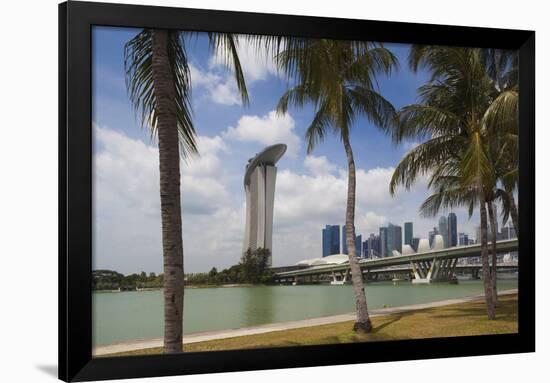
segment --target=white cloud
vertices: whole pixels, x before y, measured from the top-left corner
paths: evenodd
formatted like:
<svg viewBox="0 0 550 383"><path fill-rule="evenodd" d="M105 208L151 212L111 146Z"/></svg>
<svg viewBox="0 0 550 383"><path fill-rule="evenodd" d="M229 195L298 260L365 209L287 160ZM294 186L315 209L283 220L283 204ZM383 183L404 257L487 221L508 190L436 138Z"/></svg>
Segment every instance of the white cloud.
<svg viewBox="0 0 550 383"><path fill-rule="evenodd" d="M158 148L110 129L94 125L93 134L96 145L94 153L94 186L93 195L94 217L94 267L109 267L125 272L135 272L144 269L148 271L160 271L162 267L158 157ZM201 259L206 244L216 249L217 244L231 243L233 238L231 228L243 230L244 215L239 219L238 209L233 210L226 208L232 204L233 198L226 188L225 173L219 155L227 149L221 138L198 136L198 143L201 155L180 162L184 239L184 250L189 253L185 260L187 266L196 271L205 268L209 261L216 265L215 259ZM225 259L225 265L235 263L236 259ZM221 235L212 236L213 231Z"/></svg>
<svg viewBox="0 0 550 383"><path fill-rule="evenodd" d="M234 78L228 73L221 73L210 71L203 71L199 68L191 64L189 66L191 74L192 87L199 88L203 87L206 91L209 99L215 103L223 105L241 105L242 101L237 88Z"/></svg>
<svg viewBox="0 0 550 383"><path fill-rule="evenodd" d="M115 269L125 273L162 270L162 256L158 162L158 148L111 129L94 125L94 186L93 197L94 219L94 267ZM215 266L219 268L227 267L239 261L244 231L244 194L242 190L242 166L232 174L227 162L229 150L223 136L199 136L198 141L201 154L181 163L184 256L186 272L206 271ZM277 176L275 198L273 254L275 266L293 264L302 259L321 256L321 229L327 224L342 225L345 221L347 190L347 172L339 168L326 157L307 156L304 160L305 173L281 167ZM419 204L427 195L425 185L420 183L409 192L402 192L393 199L388 192L388 184L394 168L357 169L356 210L356 232L365 238L390 221L400 225L412 219L415 225L415 235L427 236L427 232L437 223L437 219L420 219L417 214ZM463 211L457 211L460 231L473 233L474 223L468 222Z"/></svg>
<svg viewBox="0 0 550 383"><path fill-rule="evenodd" d="M277 75L277 69L273 59L269 56L268 51L263 46L258 49L256 45L246 40L246 36L237 36L237 50L240 62L247 84L250 85L257 81L264 80L270 75ZM223 49L219 49L210 59L210 68L218 68L225 67L225 61L223 55Z"/></svg>
<svg viewBox="0 0 550 383"><path fill-rule="evenodd" d="M210 58L207 69L200 68L192 64L189 65L193 87L205 89L209 100L215 103L223 105L242 105L242 99L239 93L231 66L227 67L224 55L223 44ZM250 98L250 88L255 82L267 79L271 75L277 75L277 71L276 66L272 58L270 58L265 48L260 49L256 49L255 45L247 41L245 37L241 36L237 36L237 50L241 66L249 92Z"/></svg>
<svg viewBox="0 0 550 383"><path fill-rule="evenodd" d="M226 131L222 134L224 138L245 142L254 142L266 145L271 145L279 143L283 143L287 145L287 152L289 156L294 157L297 155L300 145L300 140L294 131L295 127L295 122L290 114L279 115L274 111L272 111L263 116L249 115L245 115L240 118L236 127L228 127Z"/></svg>
<svg viewBox="0 0 550 383"><path fill-rule="evenodd" d="M378 233L380 228L388 223L388 219L383 215L379 215L371 211L367 211L357 215L356 220L356 229L358 234L363 234L363 241L368 237L369 233Z"/></svg>
<svg viewBox="0 0 550 383"><path fill-rule="evenodd" d="M324 156L318 156L308 155L304 161L304 166L314 175L318 175L329 174L336 170L336 166L328 162L327 158Z"/></svg>

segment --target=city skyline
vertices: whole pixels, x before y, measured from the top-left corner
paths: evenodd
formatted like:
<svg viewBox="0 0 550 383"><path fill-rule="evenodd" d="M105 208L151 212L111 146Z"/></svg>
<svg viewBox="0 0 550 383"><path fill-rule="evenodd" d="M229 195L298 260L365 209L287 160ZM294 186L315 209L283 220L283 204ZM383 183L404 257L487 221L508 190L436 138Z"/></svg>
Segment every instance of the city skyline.
<svg viewBox="0 0 550 383"><path fill-rule="evenodd" d="M397 251L402 254L406 245L410 246L414 252L418 251L418 247L421 240L425 239L431 248L435 236L441 236L442 244L444 248L472 245L472 244L479 243L479 239L473 240L468 233L457 231L458 227L458 223L456 215L453 211L446 216L440 216L438 220L438 226L434 226L432 231L427 232L425 237L421 236L415 235L413 221L408 221L403 224L405 230L402 230L401 226L390 222L385 226L379 227L379 234L371 233L365 233L366 241L361 241L363 233L355 233L356 238L356 252L358 256L362 258L379 257L386 257L396 255L393 251ZM337 254L347 254L347 249L344 248L345 242L345 225L342 226L341 237L340 234L340 224L332 225L328 224L322 229L323 251L322 257ZM342 252L339 247L333 247L330 253L324 253L325 241L328 241L330 237L325 234L329 230L336 232L342 243ZM516 237L512 224L509 222L499 230L497 225L497 240L510 239ZM360 248L358 244L360 240Z"/></svg>
<svg viewBox="0 0 550 383"><path fill-rule="evenodd" d="M285 80L277 74L273 62L255 54L253 48L243 43L239 48L250 93L250 106L240 105L231 75L209 49L206 35L200 34L188 46L193 90L192 101L200 156L192 156L181 163L182 221L186 271L194 272L225 268L240 262L246 215L246 203L242 180L244 162L268 145L283 143L289 148L278 164L273 219L273 266L282 266L322 254L321 228L328 223L344 223L347 183L347 160L340 141L331 134L308 155L304 138L314 108L290 109L286 115L278 115L275 110L279 98L287 88ZM162 270L159 195L158 184L150 181L158 179L158 145L137 122L125 88L123 55L124 45L140 31L132 28L97 27L92 30L94 51L92 67L93 91L92 120L94 190L93 267L130 273L145 270L158 273ZM418 215L419 206L430 193L427 187L427 176L419 178L409 192L400 188L395 196L390 195L388 186L395 167L404 154L420 142L411 141L395 146L386 134L362 117L356 121L357 129L352 129L350 139L355 152L357 179L355 227L364 242L383 225L414 221L415 237L434 226L434 221ZM418 87L430 77L422 70L413 73L405 64L396 74L378 79L381 92L398 108L416 101ZM468 220L467 208L456 209L460 230L474 238L478 217ZM407 62L409 45L386 44L401 62Z"/></svg>

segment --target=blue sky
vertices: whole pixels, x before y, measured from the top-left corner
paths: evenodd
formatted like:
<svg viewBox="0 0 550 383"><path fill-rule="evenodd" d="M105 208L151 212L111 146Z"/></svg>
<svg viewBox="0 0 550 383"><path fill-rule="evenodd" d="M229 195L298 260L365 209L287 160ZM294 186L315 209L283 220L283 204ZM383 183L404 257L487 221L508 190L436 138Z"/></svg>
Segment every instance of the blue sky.
<svg viewBox="0 0 550 383"><path fill-rule="evenodd" d="M291 108L286 116L277 115L274 111L279 98L287 87L287 82L278 74L272 61L242 42L239 49L250 98L250 106L244 107L240 104L233 77L210 49L205 34L185 43L190 59L193 90L192 102L201 155L182 163L182 196L185 264L186 272L206 271L213 267L226 267L238 262L244 227L244 196L242 181L246 161L267 145L284 141L290 148L278 164L274 228L273 265L292 264L302 259L321 256L321 229L326 224L342 224L344 220L346 158L341 142L331 135L308 157L303 137L314 113L310 105L302 109ZM158 187L158 154L155 141L139 124L127 95L124 80L123 45L138 33L137 29L105 27L93 27L93 128L94 150L94 268L110 268L126 273L144 270L159 272L162 268ZM388 181L393 169L402 157L416 142L393 145L388 136L361 117L353 127L351 137L358 173L357 200L357 232L366 236L388 222L400 225L411 219L415 225L414 234L424 238L439 218L423 219L417 213L420 202L429 195L424 178L409 192L402 191L393 199L388 194ZM399 58L400 68L390 77L378 77L380 92L397 108L416 102L416 89L429 78L425 72L413 73L407 67L408 45L391 44L386 46ZM476 219L468 220L465 210L457 209L459 230L475 236Z"/></svg>

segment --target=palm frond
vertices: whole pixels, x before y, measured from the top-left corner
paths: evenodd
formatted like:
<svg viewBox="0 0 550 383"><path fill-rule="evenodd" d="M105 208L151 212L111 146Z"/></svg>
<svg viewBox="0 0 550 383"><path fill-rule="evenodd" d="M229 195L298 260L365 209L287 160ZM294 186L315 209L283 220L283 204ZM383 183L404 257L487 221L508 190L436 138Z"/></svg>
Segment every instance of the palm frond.
<svg viewBox="0 0 550 383"><path fill-rule="evenodd" d="M453 139L445 136L435 137L417 146L406 154L396 167L390 181L390 191L391 195L395 195L398 186L403 185L406 191L411 189L418 176L427 174L451 156L456 144Z"/></svg>
<svg viewBox="0 0 550 383"><path fill-rule="evenodd" d="M361 86L356 86L349 89L349 94L353 108L358 111L377 126L385 130L389 130L395 120L396 112L394 106L379 93L371 89Z"/></svg>
<svg viewBox="0 0 550 383"><path fill-rule="evenodd" d="M223 61L227 68L231 69L234 74L238 90L241 97L242 103L246 107L249 103L249 98L245 79L238 52L238 38L234 34L226 33L209 32L208 35L211 47L216 53L222 57Z"/></svg>
<svg viewBox="0 0 550 383"><path fill-rule="evenodd" d="M312 121L306 132L307 152L309 154L314 150L315 146L323 141L327 131L333 124L332 120L329 113L328 106L325 104L318 108Z"/></svg>
<svg viewBox="0 0 550 383"><path fill-rule="evenodd" d="M156 102L156 94L153 81L152 62L152 38L153 30L145 29L126 43L124 53L126 74L125 78L127 90L136 112L143 127L148 127L153 138L156 134L157 119ZM189 154L198 152L196 140L196 134L192 120L192 111L190 103L191 93L189 68L183 40L178 32L170 32L168 42L168 56L176 94L175 100L176 106L176 116L181 152L184 158Z"/></svg>

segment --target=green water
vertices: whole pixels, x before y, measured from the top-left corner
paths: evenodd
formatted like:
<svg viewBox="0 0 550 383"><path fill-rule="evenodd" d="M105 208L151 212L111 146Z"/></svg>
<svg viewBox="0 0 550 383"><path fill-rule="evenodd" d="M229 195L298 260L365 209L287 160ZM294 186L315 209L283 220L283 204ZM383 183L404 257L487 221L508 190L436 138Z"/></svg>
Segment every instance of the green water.
<svg viewBox="0 0 550 383"><path fill-rule="evenodd" d="M274 286L218 288L186 289L184 305L184 333L189 333L237 328L269 323L304 319L352 312L355 308L352 286L308 285L310 286ZM93 293L93 345L102 345L139 339L158 338L163 336L163 310L162 291L147 291L143 292ZM457 286L446 283L423 285L414 285L408 282L401 282L397 284L381 282L366 285L366 291L369 308L379 308L385 305L396 306L437 301L445 299L483 294L482 281L476 281L461 281ZM517 289L517 279L503 279L498 282L498 290Z"/></svg>

